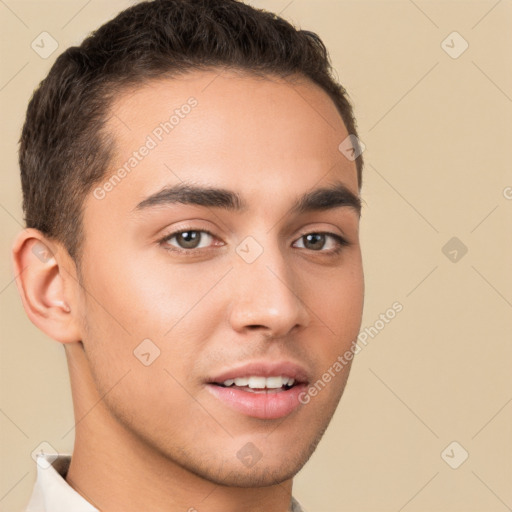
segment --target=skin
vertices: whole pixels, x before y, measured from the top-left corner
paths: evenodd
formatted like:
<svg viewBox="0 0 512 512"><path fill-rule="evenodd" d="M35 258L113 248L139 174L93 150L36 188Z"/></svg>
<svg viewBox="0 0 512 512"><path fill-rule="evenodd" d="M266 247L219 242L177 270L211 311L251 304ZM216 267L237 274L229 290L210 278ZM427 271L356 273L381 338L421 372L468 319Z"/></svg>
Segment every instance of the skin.
<svg viewBox="0 0 512 512"><path fill-rule="evenodd" d="M105 176L106 180L144 143L148 134L193 95L199 104L103 199L96 199L91 189L83 206L84 241L80 273L61 244L30 228L19 234L13 249L17 282L27 314L40 329L65 346L71 380L75 417L75 446L67 482L101 511L183 511L194 509L211 512L286 512L290 502L292 478L311 456L335 410L348 378L349 363L319 394L284 418L263 421L232 410L206 390L205 380L237 364L255 360L291 360L305 367L313 384L356 339L361 322L364 283L359 240L359 212L348 206L296 214L289 211L297 198L307 192L341 182L357 197L359 193L355 163L344 157L337 146L349 135L331 99L317 86L305 80L262 79L230 71L211 70L191 73L178 79L153 81L117 97L107 128L117 139L115 159ZM158 190L181 183L218 187L237 192L248 206L244 211L184 204L165 204L137 211L137 205ZM161 242L165 236L182 229L211 231L214 237L201 240L202 247L183 255L177 238ZM149 367L134 356L134 349L148 337L161 351ZM249 265L235 249L249 235L264 249L261 255ZM303 234L327 232L342 236L350 243L335 255L336 241L328 235L323 246L309 244ZM241 463L236 453L251 441L263 455L250 469ZM49 252L44 262L33 254L34 244Z"/></svg>

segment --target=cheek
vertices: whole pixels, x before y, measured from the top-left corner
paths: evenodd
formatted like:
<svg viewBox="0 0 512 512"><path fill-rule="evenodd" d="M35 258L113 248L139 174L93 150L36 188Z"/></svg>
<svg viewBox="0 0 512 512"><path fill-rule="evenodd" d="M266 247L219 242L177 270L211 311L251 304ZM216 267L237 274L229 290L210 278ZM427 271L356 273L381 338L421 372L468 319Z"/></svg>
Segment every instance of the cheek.
<svg viewBox="0 0 512 512"><path fill-rule="evenodd" d="M132 389L127 394L150 393L156 384L165 389L173 379L163 370L166 369L182 383L190 376L197 358L223 318L221 304L215 287L220 269L208 272L193 271L194 265L184 265L182 270L164 264L159 266L149 264L140 258L122 260L118 257L115 266L105 258L101 265L91 266L87 270L84 299L84 322L86 326L83 340L99 388L105 392L128 371L127 387L131 381L140 382L142 388ZM152 361L149 366L143 366L148 359ZM176 386L171 386L169 393L175 391Z"/></svg>
<svg viewBox="0 0 512 512"><path fill-rule="evenodd" d="M108 254L102 257L101 265L90 265L87 275L87 283L89 309L88 314L93 316L106 331L119 334L124 338L128 333L134 340L155 337L160 339L168 335L186 319L193 316L197 310L201 310L202 300L215 285L225 269L212 265L206 271L193 265L171 266L164 261L157 264L153 261L147 261L142 257L112 257Z"/></svg>
<svg viewBox="0 0 512 512"><path fill-rule="evenodd" d="M311 320L323 325L334 341L333 348L341 349L344 345L348 345L356 338L361 325L364 296L364 280L362 267L356 259L354 263L334 270L330 275L323 275L321 279L309 276L305 286L305 301L311 312Z"/></svg>

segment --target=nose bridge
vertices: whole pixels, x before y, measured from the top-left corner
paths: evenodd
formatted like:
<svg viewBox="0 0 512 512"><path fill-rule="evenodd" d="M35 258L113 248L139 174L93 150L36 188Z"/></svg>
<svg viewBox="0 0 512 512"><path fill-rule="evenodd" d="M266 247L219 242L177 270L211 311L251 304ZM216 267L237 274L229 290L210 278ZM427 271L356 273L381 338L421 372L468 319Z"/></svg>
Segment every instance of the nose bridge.
<svg viewBox="0 0 512 512"><path fill-rule="evenodd" d="M305 326L309 321L306 308L299 295L299 287L298 276L294 275L293 268L289 265L277 242L271 240L271 236L267 235L261 243L252 237L247 237L236 249L237 254L234 269L235 288L233 295L233 302L231 310L231 322L234 329L239 330L258 327L275 336L281 336L285 334L296 326Z"/></svg>

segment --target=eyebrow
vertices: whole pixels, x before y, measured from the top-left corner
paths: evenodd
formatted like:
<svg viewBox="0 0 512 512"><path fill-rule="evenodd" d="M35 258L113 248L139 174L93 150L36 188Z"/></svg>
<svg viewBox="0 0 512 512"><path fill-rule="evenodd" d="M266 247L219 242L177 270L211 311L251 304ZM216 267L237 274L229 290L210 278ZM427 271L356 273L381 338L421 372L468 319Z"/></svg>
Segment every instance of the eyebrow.
<svg viewBox="0 0 512 512"><path fill-rule="evenodd" d="M246 201L236 192L222 188L211 187L186 184L180 184L170 187L166 187L146 198L137 205L135 209L140 211L155 207L176 204L184 204L226 209L224 210L241 212L249 209ZM336 184L307 192L297 199L290 209L290 213L301 214L316 211L323 211L340 207L348 207L360 215L361 211L361 199L340 182Z"/></svg>

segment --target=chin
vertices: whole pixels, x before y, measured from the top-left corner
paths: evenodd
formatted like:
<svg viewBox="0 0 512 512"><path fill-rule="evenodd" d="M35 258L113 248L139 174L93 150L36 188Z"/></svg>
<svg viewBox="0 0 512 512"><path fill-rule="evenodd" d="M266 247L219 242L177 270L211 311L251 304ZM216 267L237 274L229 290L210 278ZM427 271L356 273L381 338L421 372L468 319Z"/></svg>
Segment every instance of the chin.
<svg viewBox="0 0 512 512"><path fill-rule="evenodd" d="M217 471L213 468L200 468L195 471L196 475L215 484L228 487L249 488L256 488L267 487L280 484L294 477L307 461L307 459L302 463L298 463L297 461L283 460L278 461L274 464L266 464L260 461L254 466L250 468L245 468L237 459L237 464L227 469L225 465Z"/></svg>
<svg viewBox="0 0 512 512"><path fill-rule="evenodd" d="M245 464L235 456L227 459L225 454L218 454L219 458L215 462L202 460L195 465L193 459L189 459L185 465L185 469L210 482L223 486L245 488L253 488L266 487L280 484L291 479L299 472L309 459L315 450L326 428L316 435L313 441L308 443L299 451L281 451L277 450L269 456L262 455L261 459ZM293 447L297 450L297 446Z"/></svg>

